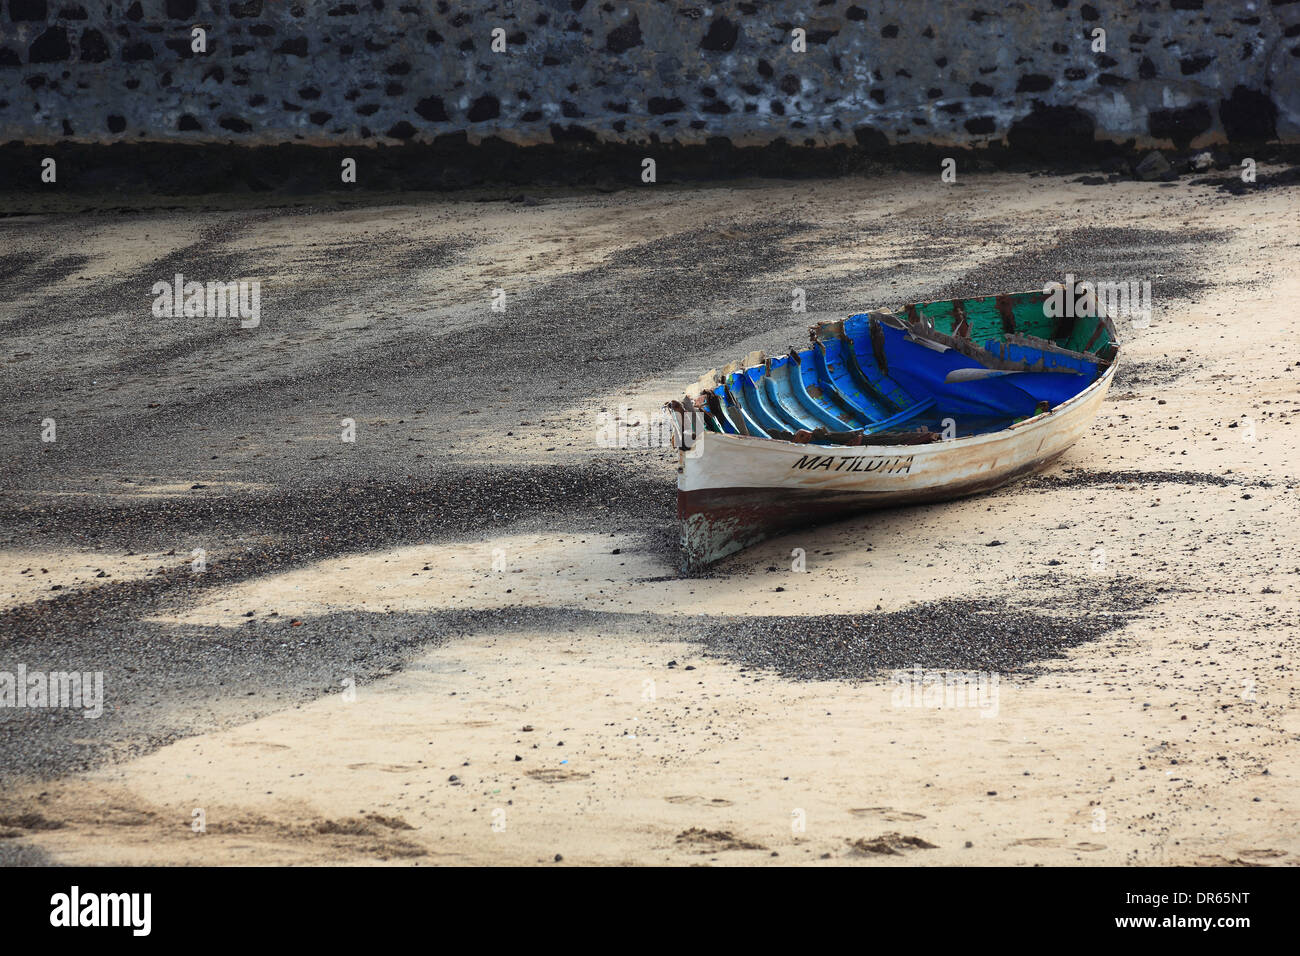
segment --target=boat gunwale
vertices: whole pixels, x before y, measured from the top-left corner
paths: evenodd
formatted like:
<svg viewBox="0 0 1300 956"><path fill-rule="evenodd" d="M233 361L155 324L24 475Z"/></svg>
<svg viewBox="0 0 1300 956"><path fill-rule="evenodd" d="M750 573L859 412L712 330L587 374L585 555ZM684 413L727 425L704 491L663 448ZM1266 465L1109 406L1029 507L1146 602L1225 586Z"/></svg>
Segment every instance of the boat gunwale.
<svg viewBox="0 0 1300 956"><path fill-rule="evenodd" d="M905 447L908 455L932 455L961 443L965 447L1009 437L1009 433L1017 433L1027 427L1041 424L1070 411L1085 400L1095 390L1108 385L1118 365L1117 357L1095 381L1066 401L1049 410L994 431L911 445L881 444L844 445L835 443L807 442L795 442L779 438L725 434L704 431L696 434L693 444L685 450L678 445L679 451L688 454L707 436L711 439L728 439L754 442L753 447L780 445L797 450L812 447L834 449L837 456L896 455ZM674 433L680 437L678 415L670 415Z"/></svg>
<svg viewBox="0 0 1300 956"><path fill-rule="evenodd" d="M993 431L922 443L905 445L914 454L934 455L939 449L960 443L977 444L976 439L990 441L1069 410L1114 375L1122 350L1114 329L1113 318L1098 307L1097 317L1109 332L1114 353L1105 359L1095 355L1104 366L1102 373L1089 385L1064 402L1045 411ZM674 400L665 406L676 413L668 415L678 451L684 454L695 448L704 435L713 434L719 438L751 439L769 444L786 445L796 449L811 446L836 449L839 455L850 454L857 455L878 454L903 447L898 444L867 444L865 432L862 445L848 445L832 442L796 442L770 436L712 433L706 430L695 432L693 444L688 448L683 447L686 407ZM818 322L809 328L812 341L809 351L814 352L822 330L839 326L842 332L845 321L858 316L874 317L895 327L913 333L917 330L913 325L889 309L853 313L843 318ZM761 368L765 361L746 366L745 361L766 353L753 351L746 358L723 367L721 373L716 369L702 377L694 385L700 396L715 389L733 374L743 375L753 369ZM967 300L948 299L914 303L913 306L940 304ZM1047 290L1026 290L1003 295L1045 294ZM933 335L942 335L929 326L921 325ZM1056 346L1056 351L1082 355ZM706 385L704 379L712 377L713 384ZM693 400L688 389L688 403Z"/></svg>

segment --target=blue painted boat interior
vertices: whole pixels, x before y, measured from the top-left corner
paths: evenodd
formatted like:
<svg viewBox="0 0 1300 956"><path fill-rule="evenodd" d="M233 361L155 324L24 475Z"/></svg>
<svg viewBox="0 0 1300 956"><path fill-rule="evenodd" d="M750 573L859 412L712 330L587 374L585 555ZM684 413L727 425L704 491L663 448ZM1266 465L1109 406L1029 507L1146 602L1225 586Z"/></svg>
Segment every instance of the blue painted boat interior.
<svg viewBox="0 0 1300 956"><path fill-rule="evenodd" d="M706 396L710 428L733 434L786 438L800 431L837 434L860 433L863 441L881 432L943 432L946 420L951 420L959 436L995 431L1064 403L1092 384L1104 370L1107 362L1098 355L1067 350L1042 339L1045 347L1009 342L999 334L975 341L973 352L986 354L984 364L959 348L943 345L932 336L917 335L903 322L874 321L865 313L844 320L842 335L815 337L812 346L769 359L762 365L732 372Z"/></svg>

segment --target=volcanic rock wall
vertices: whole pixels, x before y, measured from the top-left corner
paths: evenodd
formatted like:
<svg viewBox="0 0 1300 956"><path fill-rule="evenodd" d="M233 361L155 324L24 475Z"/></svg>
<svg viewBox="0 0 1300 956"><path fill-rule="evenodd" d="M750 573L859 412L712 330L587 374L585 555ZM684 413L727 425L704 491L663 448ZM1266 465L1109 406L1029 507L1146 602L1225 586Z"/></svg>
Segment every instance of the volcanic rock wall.
<svg viewBox="0 0 1300 956"><path fill-rule="evenodd" d="M1300 141L1300 3L1295 0L1162 0L1158 2L847 0L598 3L594 0L524 0L451 4L442 0L136 0L124 3L0 0L0 140L36 144L58 141L340 145L428 142L452 133L474 142L494 135L510 142L696 143L723 138L740 147L782 140L799 147L844 143L870 148L906 143L1070 148L1095 138L1134 145L1196 147L1226 141Z"/></svg>

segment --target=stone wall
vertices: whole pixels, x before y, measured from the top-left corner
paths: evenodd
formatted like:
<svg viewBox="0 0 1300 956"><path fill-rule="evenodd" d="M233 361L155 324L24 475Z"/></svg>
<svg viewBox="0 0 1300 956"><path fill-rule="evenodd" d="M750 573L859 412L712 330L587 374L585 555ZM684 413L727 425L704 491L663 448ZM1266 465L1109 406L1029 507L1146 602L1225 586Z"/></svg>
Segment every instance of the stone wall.
<svg viewBox="0 0 1300 956"><path fill-rule="evenodd" d="M738 147L782 141L794 146L919 144L1069 147L1095 138L1135 146L1200 147L1228 141L1300 141L1300 3L1293 0L1162 0L1158 2L846 0L603 3L587 0L447 3L443 0L136 0L122 4L63 0L0 0L0 141L32 144L145 142L330 145L425 143L460 133L471 143L494 136L519 145L557 142L690 144L725 138ZM193 27L205 30L206 52L193 52ZM794 29L805 30L806 52L792 50ZM1105 30L1105 52L1093 51L1097 29Z"/></svg>

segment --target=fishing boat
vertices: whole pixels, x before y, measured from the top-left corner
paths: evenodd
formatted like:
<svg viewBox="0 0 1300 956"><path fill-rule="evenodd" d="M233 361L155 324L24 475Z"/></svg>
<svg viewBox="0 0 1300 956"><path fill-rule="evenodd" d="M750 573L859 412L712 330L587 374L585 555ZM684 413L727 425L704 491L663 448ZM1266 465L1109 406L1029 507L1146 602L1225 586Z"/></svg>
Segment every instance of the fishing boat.
<svg viewBox="0 0 1300 956"><path fill-rule="evenodd" d="M1096 306L1074 309L1075 297L1047 290L910 304L896 311L870 311L810 328L811 345L779 356L756 352L704 375L684 397L667 405L679 458L678 509L684 568L694 571L765 538L869 509L946 500L990 490L1046 467L1072 445L1090 425L1114 377L1119 348L1112 319Z"/></svg>

